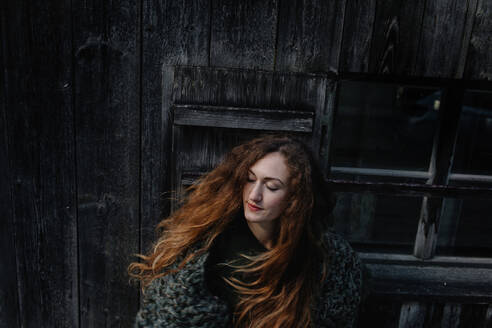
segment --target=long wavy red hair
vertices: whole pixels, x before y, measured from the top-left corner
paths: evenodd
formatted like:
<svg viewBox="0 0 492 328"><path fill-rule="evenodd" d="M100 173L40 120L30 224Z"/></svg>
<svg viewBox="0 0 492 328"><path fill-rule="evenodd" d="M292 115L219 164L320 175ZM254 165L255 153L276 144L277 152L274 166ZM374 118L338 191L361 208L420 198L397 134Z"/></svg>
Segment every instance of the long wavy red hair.
<svg viewBox="0 0 492 328"><path fill-rule="evenodd" d="M326 266L321 235L326 229L328 222L327 218L333 207L333 198L325 186L323 177L308 148L301 142L290 136L269 135L251 141L233 148L216 168L201 178L188 189L188 195L182 206L158 225L161 235L149 255L138 255L143 261L131 263L129 270L130 275L141 280L143 289L153 280L181 269L194 257L208 251L216 238L242 209L242 191L246 182L249 168L268 153L279 152L284 156L290 173L289 181L288 206L277 220L277 232L273 247L264 253L248 258L250 263L235 270L254 277L248 283L232 278L226 280L236 289L240 296L240 300L234 312L234 325L240 327L309 327L312 321L310 309L315 296L315 286L323 279Z"/></svg>

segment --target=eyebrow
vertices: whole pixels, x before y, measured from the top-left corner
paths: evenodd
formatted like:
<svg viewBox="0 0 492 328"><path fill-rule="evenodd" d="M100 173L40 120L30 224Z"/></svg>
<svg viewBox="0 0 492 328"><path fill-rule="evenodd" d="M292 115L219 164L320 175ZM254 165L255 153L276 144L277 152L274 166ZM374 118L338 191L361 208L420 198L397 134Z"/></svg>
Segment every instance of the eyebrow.
<svg viewBox="0 0 492 328"><path fill-rule="evenodd" d="M269 177L265 177L264 180L270 181L271 180L275 180L279 182L283 185L285 186L285 184L278 178ZM256 174L252 171L249 169L248 172L252 174L256 177Z"/></svg>

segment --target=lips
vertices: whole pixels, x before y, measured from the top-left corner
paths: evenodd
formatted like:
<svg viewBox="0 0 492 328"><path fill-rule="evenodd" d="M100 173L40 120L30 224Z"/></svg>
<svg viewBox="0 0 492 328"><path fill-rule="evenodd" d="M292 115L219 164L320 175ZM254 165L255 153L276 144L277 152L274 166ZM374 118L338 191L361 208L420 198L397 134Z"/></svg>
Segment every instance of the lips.
<svg viewBox="0 0 492 328"><path fill-rule="evenodd" d="M249 209L252 211L258 211L263 209L259 207L248 202L247 204Z"/></svg>

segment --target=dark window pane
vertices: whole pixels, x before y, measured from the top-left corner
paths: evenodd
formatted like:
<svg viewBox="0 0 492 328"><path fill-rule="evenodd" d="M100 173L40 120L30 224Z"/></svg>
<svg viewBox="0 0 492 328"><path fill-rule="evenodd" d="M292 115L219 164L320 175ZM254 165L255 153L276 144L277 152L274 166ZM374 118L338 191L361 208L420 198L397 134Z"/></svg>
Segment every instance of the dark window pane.
<svg viewBox="0 0 492 328"><path fill-rule="evenodd" d="M433 137L436 129L440 96L440 89L432 88L352 81L341 81L339 103L335 120L333 146L333 167L351 167L427 171L432 149Z"/></svg>
<svg viewBox="0 0 492 328"><path fill-rule="evenodd" d="M400 197L388 195L377 195L370 193L351 193L341 192L337 194L337 203L333 214L335 230L346 237L358 251L377 251L407 253L412 253L421 206L421 197Z"/></svg>
<svg viewBox="0 0 492 328"><path fill-rule="evenodd" d="M437 254L442 255L470 256L485 257L492 257L492 215L490 201L482 199L466 199L448 198L444 200L440 224L438 240Z"/></svg>
<svg viewBox="0 0 492 328"><path fill-rule="evenodd" d="M492 175L492 92L474 91L469 90L465 92L457 141L455 151L452 173L483 175ZM455 184L455 180L451 178L449 184Z"/></svg>

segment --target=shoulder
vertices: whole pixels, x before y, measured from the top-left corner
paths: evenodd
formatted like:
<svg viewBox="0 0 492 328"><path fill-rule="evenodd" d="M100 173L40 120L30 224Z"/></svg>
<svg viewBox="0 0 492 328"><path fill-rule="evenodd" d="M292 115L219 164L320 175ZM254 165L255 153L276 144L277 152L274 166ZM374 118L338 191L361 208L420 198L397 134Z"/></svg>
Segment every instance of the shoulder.
<svg viewBox="0 0 492 328"><path fill-rule="evenodd" d="M332 231L328 231L323 234L323 243L325 247L326 252L325 259L328 263L328 265L332 264L336 268L342 270L348 270L360 268L360 262L359 258L357 254L353 249L347 240L340 235Z"/></svg>
<svg viewBox="0 0 492 328"><path fill-rule="evenodd" d="M358 256L346 239L334 232L328 231L323 236L324 245L326 249L325 262L327 269L327 273L325 283L342 288L347 293L351 291L355 294L359 293L361 285L362 273L360 260Z"/></svg>
<svg viewBox="0 0 492 328"><path fill-rule="evenodd" d="M316 305L314 311L315 319L320 327L327 327L331 326L344 327L352 327L358 312L359 305L361 298L361 291L362 277L360 260L357 254L343 237L331 231L323 234L323 242L326 249L325 261L326 267L326 274L316 299Z"/></svg>
<svg viewBox="0 0 492 328"><path fill-rule="evenodd" d="M229 311L226 304L210 293L206 286L204 275L204 264L208 256L208 252L197 256L186 264L184 268L178 271L153 280L150 285L146 288L142 304L136 318L136 327L217 327L226 324L229 319Z"/></svg>

